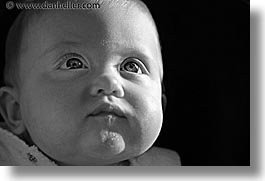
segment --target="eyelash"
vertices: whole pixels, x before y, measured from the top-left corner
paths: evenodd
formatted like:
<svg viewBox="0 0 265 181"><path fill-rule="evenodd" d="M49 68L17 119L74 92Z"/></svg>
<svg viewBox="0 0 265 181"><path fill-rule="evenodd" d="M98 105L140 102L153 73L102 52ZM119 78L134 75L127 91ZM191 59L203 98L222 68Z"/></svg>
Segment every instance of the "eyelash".
<svg viewBox="0 0 265 181"><path fill-rule="evenodd" d="M89 67L85 64L87 64L84 58L80 55L76 53L69 53L65 55L64 55L61 59L58 69L65 70L69 70L82 69L86 69ZM78 68L67 68L67 64L69 60L72 60L70 59L75 59L79 60L82 64L81 63L82 67ZM64 66L66 67L63 67Z"/></svg>

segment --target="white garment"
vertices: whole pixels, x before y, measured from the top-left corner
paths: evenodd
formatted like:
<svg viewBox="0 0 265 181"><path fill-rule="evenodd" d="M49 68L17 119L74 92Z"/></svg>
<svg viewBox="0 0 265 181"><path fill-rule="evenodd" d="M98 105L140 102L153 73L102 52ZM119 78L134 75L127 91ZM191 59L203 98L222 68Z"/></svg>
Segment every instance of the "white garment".
<svg viewBox="0 0 265 181"><path fill-rule="evenodd" d="M0 165L13 166L56 166L56 163L52 161L39 151L36 146L28 146L25 142L15 135L8 131L0 127ZM148 151L138 157L128 160L128 165L133 166L180 166L180 159L177 153L171 150L154 147Z"/></svg>

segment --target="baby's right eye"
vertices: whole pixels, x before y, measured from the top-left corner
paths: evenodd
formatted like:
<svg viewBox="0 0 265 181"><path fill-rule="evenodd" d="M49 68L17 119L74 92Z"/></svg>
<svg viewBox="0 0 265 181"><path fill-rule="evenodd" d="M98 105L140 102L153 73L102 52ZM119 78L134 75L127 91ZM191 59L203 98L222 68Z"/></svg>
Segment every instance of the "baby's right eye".
<svg viewBox="0 0 265 181"><path fill-rule="evenodd" d="M67 54L62 57L62 61L60 62L62 62L59 67L59 69L63 70L78 69L86 69L89 67L85 64L87 64L85 60L81 55L74 53L70 53L68 54Z"/></svg>
<svg viewBox="0 0 265 181"><path fill-rule="evenodd" d="M120 68L121 71L125 71L131 73L138 74L142 74L147 71L146 70L144 65L139 59L132 57L130 57L126 59L125 58L124 62L121 63Z"/></svg>

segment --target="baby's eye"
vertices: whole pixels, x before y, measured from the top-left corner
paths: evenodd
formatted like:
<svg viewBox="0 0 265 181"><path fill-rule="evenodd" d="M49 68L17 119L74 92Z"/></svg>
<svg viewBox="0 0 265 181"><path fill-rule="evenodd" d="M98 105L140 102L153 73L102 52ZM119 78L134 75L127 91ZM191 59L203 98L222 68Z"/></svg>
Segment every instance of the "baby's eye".
<svg viewBox="0 0 265 181"><path fill-rule="evenodd" d="M85 65L84 61L85 62L84 58L81 55L73 53L69 53L71 54L67 54L62 58L63 60L61 66L60 65L59 69L67 70L74 69L84 69L89 68Z"/></svg>
<svg viewBox="0 0 265 181"><path fill-rule="evenodd" d="M121 71L125 71L134 73L141 74L143 73L143 71L141 67L144 67L143 63L138 59L134 58L128 58L123 62L122 63L120 69Z"/></svg>

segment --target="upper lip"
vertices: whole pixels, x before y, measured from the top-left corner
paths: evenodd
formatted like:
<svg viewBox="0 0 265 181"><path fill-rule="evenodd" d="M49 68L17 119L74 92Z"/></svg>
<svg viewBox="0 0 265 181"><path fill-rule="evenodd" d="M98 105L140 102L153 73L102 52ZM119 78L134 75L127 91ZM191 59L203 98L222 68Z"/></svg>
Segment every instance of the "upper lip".
<svg viewBox="0 0 265 181"><path fill-rule="evenodd" d="M96 116L100 114L113 114L120 117L125 117L125 115L121 108L118 105L106 103L102 103L104 104L101 104L94 109L90 114L90 116Z"/></svg>

